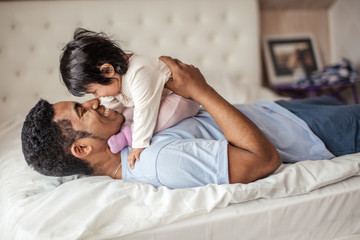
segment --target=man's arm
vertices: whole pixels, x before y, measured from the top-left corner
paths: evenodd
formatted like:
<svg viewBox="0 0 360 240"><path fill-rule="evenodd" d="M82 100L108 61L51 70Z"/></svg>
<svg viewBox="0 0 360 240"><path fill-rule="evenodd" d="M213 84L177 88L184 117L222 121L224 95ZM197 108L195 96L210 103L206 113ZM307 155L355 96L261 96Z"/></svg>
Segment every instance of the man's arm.
<svg viewBox="0 0 360 240"><path fill-rule="evenodd" d="M279 167L281 161L278 153L272 144L257 126L248 118L218 94L211 86L207 84L203 76L199 70L193 66L184 64L178 60L167 57L160 57L160 60L164 61L171 70L173 79L167 82L166 87L178 94L186 98L191 98L196 101L204 107L214 119L223 132L225 137L229 143L228 148L229 177L230 183L248 183L269 175Z"/></svg>

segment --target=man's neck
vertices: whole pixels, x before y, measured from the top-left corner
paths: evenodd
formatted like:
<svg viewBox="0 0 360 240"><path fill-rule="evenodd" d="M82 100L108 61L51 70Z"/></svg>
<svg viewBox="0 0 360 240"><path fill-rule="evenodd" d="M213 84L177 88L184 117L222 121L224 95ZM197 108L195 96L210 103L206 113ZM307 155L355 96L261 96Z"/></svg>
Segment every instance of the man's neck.
<svg viewBox="0 0 360 240"><path fill-rule="evenodd" d="M106 170L107 172L106 176L107 175L115 179L122 179L122 174L121 157L121 152L120 152L116 154L112 154L111 159L111 161L108 161Z"/></svg>
<svg viewBox="0 0 360 240"><path fill-rule="evenodd" d="M101 155L101 159L106 159L106 161L101 161L101 166L94 167L98 170L95 174L98 175L106 175L113 178L118 179L122 179L122 175L121 156L121 152L114 154L109 151Z"/></svg>

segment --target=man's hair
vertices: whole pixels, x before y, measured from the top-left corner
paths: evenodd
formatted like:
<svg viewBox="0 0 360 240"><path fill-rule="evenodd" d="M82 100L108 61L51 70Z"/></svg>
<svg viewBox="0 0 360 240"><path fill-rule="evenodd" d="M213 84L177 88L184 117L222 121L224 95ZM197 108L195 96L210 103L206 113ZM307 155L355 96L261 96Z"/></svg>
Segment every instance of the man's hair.
<svg viewBox="0 0 360 240"><path fill-rule="evenodd" d="M121 75L125 74L128 68L128 59L124 51L104 33L100 32L98 33L81 28L77 28L74 33L73 39L63 48L63 52L60 57L60 70L62 79L70 93L76 96L83 96L87 89L89 84L96 83L104 85L108 85L112 82L112 78L106 78L100 70L100 66L107 62L114 67L116 73Z"/></svg>
<svg viewBox="0 0 360 240"><path fill-rule="evenodd" d="M92 175L94 171L87 162L73 156L70 150L71 146L76 140L91 135L87 132L75 131L72 127L70 120L61 120L57 122L53 121L54 113L54 109L52 105L45 100L41 99L30 111L25 120L22 130L21 137L23 154L27 163L37 171L45 175L56 176L66 176L76 174L81 174Z"/></svg>

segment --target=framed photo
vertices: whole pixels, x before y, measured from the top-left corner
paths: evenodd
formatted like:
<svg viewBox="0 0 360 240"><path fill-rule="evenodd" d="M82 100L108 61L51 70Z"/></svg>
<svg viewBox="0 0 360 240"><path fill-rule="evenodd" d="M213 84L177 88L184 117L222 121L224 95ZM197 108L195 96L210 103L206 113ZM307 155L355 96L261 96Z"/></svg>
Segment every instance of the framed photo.
<svg viewBox="0 0 360 240"><path fill-rule="evenodd" d="M264 36L263 44L266 66L271 87L272 86L295 83L299 80L301 76L308 75L312 72L322 69L322 66L314 38L311 34L304 34L300 35L292 35Z"/></svg>

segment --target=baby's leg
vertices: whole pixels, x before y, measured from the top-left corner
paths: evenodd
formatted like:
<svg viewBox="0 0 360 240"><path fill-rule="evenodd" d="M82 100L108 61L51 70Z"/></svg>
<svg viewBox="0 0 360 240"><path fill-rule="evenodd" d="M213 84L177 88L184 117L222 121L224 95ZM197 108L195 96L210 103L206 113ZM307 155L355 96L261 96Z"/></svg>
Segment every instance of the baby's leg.
<svg viewBox="0 0 360 240"><path fill-rule="evenodd" d="M107 142L111 152L115 154L121 151L124 147L131 146L132 144L132 132L130 126L126 126L120 131L122 132L117 133L117 134L110 137Z"/></svg>
<svg viewBox="0 0 360 240"><path fill-rule="evenodd" d="M186 118L191 117L196 115L200 107L198 103L190 99L187 99L173 93L162 98L160 105L157 121L154 132L155 133L170 127L178 123Z"/></svg>

